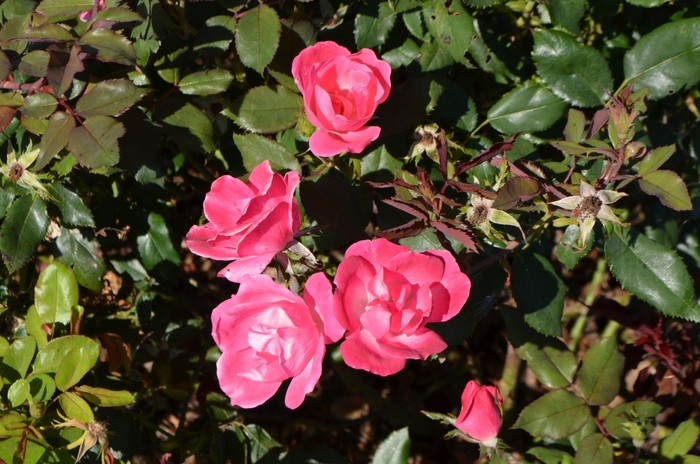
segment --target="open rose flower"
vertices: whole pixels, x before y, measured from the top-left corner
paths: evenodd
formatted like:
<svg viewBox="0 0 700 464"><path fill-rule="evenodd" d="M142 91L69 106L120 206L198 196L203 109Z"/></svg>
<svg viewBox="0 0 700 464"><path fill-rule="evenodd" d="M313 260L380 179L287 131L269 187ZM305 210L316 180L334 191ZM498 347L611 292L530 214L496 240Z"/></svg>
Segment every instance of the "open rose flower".
<svg viewBox="0 0 700 464"><path fill-rule="evenodd" d="M212 183L211 190L205 197L204 206L204 213L209 222L202 226L192 226L186 237L186 243L192 252L205 257L217 260L234 260L217 274L238 283L243 275L261 273L277 253L285 249L299 227L301 219L298 206L294 197L294 191L299 181L299 175L295 172L289 172L283 177L279 174L273 172L267 160L252 170L247 183L228 175L220 177Z"/></svg>
<svg viewBox="0 0 700 464"><path fill-rule="evenodd" d="M494 447L501 425L501 412L502 398L498 389L492 386L481 386L473 381L469 381L464 390L461 397L462 409L454 425L476 441L482 442L485 446Z"/></svg>
<svg viewBox="0 0 700 464"><path fill-rule="evenodd" d="M378 59L371 49L363 49L353 54L345 48L333 42L328 41L318 43L305 49L292 61L292 74L303 96L307 117L310 123L317 128L309 140L310 151L319 157L328 157L344 152L359 153L380 135L380 128L375 126L366 126L379 104L385 101L389 94L391 85L390 80L391 66L387 63Z"/></svg>
<svg viewBox="0 0 700 464"><path fill-rule="evenodd" d="M394 244L384 239L360 241L349 247L335 277L336 293L336 312L338 320L348 333L340 348L344 361L350 366L384 376L399 372L405 365L406 359L424 359L445 349L447 345L437 333L425 327L426 323L443 322L450 319L458 313L468 298L471 284L469 278L461 272L453 257L445 250L432 250L421 253L412 252L409 248Z"/></svg>
<svg viewBox="0 0 700 464"><path fill-rule="evenodd" d="M306 394L312 391L321 375L321 367L325 351L325 344L334 342L341 338L344 331L335 318L333 310L333 300L330 283L323 273L316 273L309 278L305 287L303 300L285 287L275 284L270 277L263 275L249 275L242 277L238 293L215 308L212 314L212 335L222 354L217 362L217 375L222 389L229 397L232 404L247 408L258 406L274 395L284 380L292 378L284 399L286 406L295 410L303 401Z"/></svg>

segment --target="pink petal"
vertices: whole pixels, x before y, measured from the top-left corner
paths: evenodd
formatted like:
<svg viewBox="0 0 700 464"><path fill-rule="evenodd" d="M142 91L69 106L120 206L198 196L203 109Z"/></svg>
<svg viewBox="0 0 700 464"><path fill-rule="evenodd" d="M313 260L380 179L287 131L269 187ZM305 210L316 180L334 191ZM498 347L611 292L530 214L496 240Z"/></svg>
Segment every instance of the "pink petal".
<svg viewBox="0 0 700 464"><path fill-rule="evenodd" d="M322 363L325 352L325 347L323 340L319 339L316 348L315 354L306 367L299 375L293 377L286 394L285 401L285 405L291 409L295 409L300 406L304 399L306 394L312 392L320 377L322 372Z"/></svg>
<svg viewBox="0 0 700 464"><path fill-rule="evenodd" d="M401 359L388 356L383 356L367 347L360 339L360 333L356 332L345 338L347 339L340 346L341 354L345 363L352 368L365 370L381 376L386 376L394 374L402 370L405 365L405 359Z"/></svg>
<svg viewBox="0 0 700 464"><path fill-rule="evenodd" d="M324 336L325 343L333 343L339 340L344 334L345 330L336 317L335 306L335 299L332 290L331 283L323 273L319 272L309 277L304 288L304 300L308 306L320 319L322 323L322 332Z"/></svg>
<svg viewBox="0 0 700 464"><path fill-rule="evenodd" d="M272 182L272 180L275 174L272 170L268 160L265 160L252 170L248 178L248 185L255 194L263 193L267 192Z"/></svg>
<svg viewBox="0 0 700 464"><path fill-rule="evenodd" d="M440 281L444 274L445 266L442 259L422 253L409 252L398 254L386 263L385 267L400 275L406 280L414 284L425 285Z"/></svg>
<svg viewBox="0 0 700 464"><path fill-rule="evenodd" d="M252 408L260 405L272 397L279 388L282 382L266 382L254 381L239 375L237 371L231 368L231 362L235 357L237 353L223 353L217 362L217 375L221 388L231 400L231 404L246 408Z"/></svg>
<svg viewBox="0 0 700 464"><path fill-rule="evenodd" d="M344 152L357 153L361 152L373 141L377 139L380 133L380 128L376 126L365 126L351 132L342 133L334 132L327 132L320 128L313 133L309 141L309 146L312 153L317 156L322 157L330 157Z"/></svg>
<svg viewBox="0 0 700 464"><path fill-rule="evenodd" d="M247 185L238 179L231 176L225 175L217 179L212 183L210 192L206 195L204 203L204 213L208 220L216 224L219 229L228 229L236 226L239 219L247 207L250 200L255 194Z"/></svg>
<svg viewBox="0 0 700 464"><path fill-rule="evenodd" d="M349 50L331 41L318 42L314 45L303 50L295 57L292 63L292 74L297 85L303 93L306 86L309 71L314 64L339 56L343 56L350 55Z"/></svg>
<svg viewBox="0 0 700 464"><path fill-rule="evenodd" d="M443 261L445 268L444 274L440 282L450 295L449 308L446 313L440 315L440 312L435 313L427 322L443 322L450 319L459 313L469 297L471 286L471 281L460 269L453 256L448 252L444 250L430 250L423 253L438 257Z"/></svg>
<svg viewBox="0 0 700 464"><path fill-rule="evenodd" d="M390 312L381 308L376 307L366 311L360 316L360 320L362 327L370 332L374 338L379 339L386 335L390 328L391 316L392 316Z"/></svg>
<svg viewBox="0 0 700 464"><path fill-rule="evenodd" d="M261 274L274 257L276 253L240 258L230 263L217 274L219 277L223 277L233 282L239 282L243 276L250 274Z"/></svg>
<svg viewBox="0 0 700 464"><path fill-rule="evenodd" d="M370 49L365 48L354 54L350 58L351 60L360 62L372 69L374 76L378 81L383 92L378 95L377 104L382 103L388 97L391 86L390 75L391 77L391 66L386 62L377 58L375 53Z"/></svg>
<svg viewBox="0 0 700 464"><path fill-rule="evenodd" d="M285 249L287 244L293 239L295 233L290 222L289 211L290 204L286 203L279 203L262 221L252 228L240 242L237 249L239 256L248 256L270 254L275 254Z"/></svg>
<svg viewBox="0 0 700 464"><path fill-rule="evenodd" d="M186 243L191 252L207 258L219 260L230 260L238 258L237 247L242 236L220 236L214 223L209 223L202 226L192 226L185 238Z"/></svg>
<svg viewBox="0 0 700 464"><path fill-rule="evenodd" d="M401 333L397 334L390 334L386 336L379 341L385 351L396 356L402 356L411 359L425 359L430 356L441 352L447 348L447 345L441 337L435 332L426 328L420 328L411 335Z"/></svg>
<svg viewBox="0 0 700 464"><path fill-rule="evenodd" d="M355 243L346 250L345 256L346 260L350 256L361 256L374 265L377 271L392 259L392 258L400 253L410 252L409 248L401 245L397 245L385 239L382 238L373 240L363 240Z"/></svg>

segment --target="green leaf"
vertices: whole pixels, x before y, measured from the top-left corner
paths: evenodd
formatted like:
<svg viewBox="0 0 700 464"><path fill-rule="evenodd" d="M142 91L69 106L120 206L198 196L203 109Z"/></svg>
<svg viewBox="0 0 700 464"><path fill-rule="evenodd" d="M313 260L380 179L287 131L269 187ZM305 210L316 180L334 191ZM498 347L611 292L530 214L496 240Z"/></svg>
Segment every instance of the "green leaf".
<svg viewBox="0 0 700 464"><path fill-rule="evenodd" d="M527 87L517 88L497 102L489 111L487 115L492 126L501 132L510 135L520 132L538 132L546 129L559 119L567 108L567 104L559 99L551 92L543 86L534 85Z"/></svg>
<svg viewBox="0 0 700 464"><path fill-rule="evenodd" d="M414 62L420 55L420 48L411 38L406 38L405 42L399 47L397 47L381 55L381 59L387 62L391 65L392 69L396 69L402 66L407 66Z"/></svg>
<svg viewBox="0 0 700 464"><path fill-rule="evenodd" d="M528 365L540 382L550 388L566 388L572 383L577 367L576 355L559 339L545 336L536 331L524 322L522 313L517 309L503 307L501 311L506 321L506 332L508 339L515 349L520 358L526 361Z"/></svg>
<svg viewBox="0 0 700 464"><path fill-rule="evenodd" d="M49 117L55 110L58 103L55 97L48 93L34 93L34 94L27 96L24 101L24 106L20 110L24 115L34 118L41 119Z"/></svg>
<svg viewBox="0 0 700 464"><path fill-rule="evenodd" d="M30 385L30 394L35 402L45 402L52 399L56 389L56 385L52 377L46 374L33 374L26 379Z"/></svg>
<svg viewBox="0 0 700 464"><path fill-rule="evenodd" d="M591 414L583 399L565 390L558 389L550 392L525 407L512 428L523 429L537 437L541 436L555 440L565 438L575 433L586 424Z"/></svg>
<svg viewBox="0 0 700 464"><path fill-rule="evenodd" d="M88 117L100 115L107 116L117 116L123 113L142 98L148 92L136 86L127 79L115 79L113 80L106 80L98 82L95 87L81 97L76 104L75 109L82 117Z"/></svg>
<svg viewBox="0 0 700 464"><path fill-rule="evenodd" d="M62 96L71 87L75 74L84 70L84 67L79 55L81 51L80 47L74 44L68 52L58 49L49 49L50 58L46 76L53 88L55 96Z"/></svg>
<svg viewBox="0 0 700 464"><path fill-rule="evenodd" d="M24 378L34 356L36 348L36 342L33 336L29 336L24 338L15 340L10 346L3 358L3 364L12 368L18 373L21 378Z"/></svg>
<svg viewBox="0 0 700 464"><path fill-rule="evenodd" d="M92 28L99 27L103 27L100 22L116 23L135 22L141 23L145 21L140 15L125 7L109 7L97 12L92 19Z"/></svg>
<svg viewBox="0 0 700 464"><path fill-rule="evenodd" d="M676 148L675 144L666 146L658 147L650 151L636 166L639 175L643 176L648 173L658 170L675 152Z"/></svg>
<svg viewBox="0 0 700 464"><path fill-rule="evenodd" d="M586 117L583 112L572 108L569 108L567 123L564 130L564 135L567 142L577 144L583 140L586 121Z"/></svg>
<svg viewBox="0 0 700 464"><path fill-rule="evenodd" d="M234 102L231 107L224 111L225 115L231 118L241 127L246 130L257 133L273 133L293 127L297 122L302 101L299 95L281 86L273 88L263 86L251 89L245 93Z"/></svg>
<svg viewBox="0 0 700 464"><path fill-rule="evenodd" d="M58 261L71 268L80 284L85 287L94 291L98 291L102 289L102 278L105 272L105 266L99 244L96 240L90 240L83 236L79 230L75 229L68 229L61 227L61 236L57 238L55 243L58 250L57 257Z"/></svg>
<svg viewBox="0 0 700 464"><path fill-rule="evenodd" d="M585 425L574 434L568 437L568 441L575 450L578 450L580 444L583 439L590 435L599 431L596 421L591 415Z"/></svg>
<svg viewBox="0 0 700 464"><path fill-rule="evenodd" d="M38 313L35 305L32 305L27 312L25 320L25 329L28 335L30 335L34 337L37 343L37 348L40 349L44 347L48 341L47 333L43 329L43 322Z"/></svg>
<svg viewBox="0 0 700 464"><path fill-rule="evenodd" d="M180 264L180 258L171 241L169 231L166 223L163 217L156 213L151 212L148 217L148 232L144 235L137 237L137 241L138 249L145 267L150 270L154 269L159 263L166 261L176 264Z"/></svg>
<svg viewBox="0 0 700 464"><path fill-rule="evenodd" d="M700 18L689 18L674 21L664 24L641 38L632 49L625 54L624 63L625 82L634 83L636 88L650 87L650 99L659 99L693 85L700 80Z"/></svg>
<svg viewBox="0 0 700 464"><path fill-rule="evenodd" d="M437 107L435 112L445 124L464 134L471 132L476 127L478 115L475 103L461 87L453 82L441 79L433 82L443 88L437 102Z"/></svg>
<svg viewBox="0 0 700 464"><path fill-rule="evenodd" d="M156 108L156 114L160 123L163 125L167 135L178 143L189 149L200 152L213 152L217 150L217 146L213 139L214 133L211 120L198 108L192 104L179 99L171 97L163 100Z"/></svg>
<svg viewBox="0 0 700 464"><path fill-rule="evenodd" d="M652 241L632 228L626 228L622 233L615 231L605 243L605 257L612 274L619 280L623 287L667 315L700 322L700 307L695 300L692 281L683 262L673 251L662 245Z"/></svg>
<svg viewBox="0 0 700 464"><path fill-rule="evenodd" d="M64 392L59 397L59 403L64 412L64 415L70 419L74 419L78 421L86 424L94 421L94 415L89 405L81 397L74 393L70 392Z"/></svg>
<svg viewBox="0 0 700 464"><path fill-rule="evenodd" d="M111 117L107 116L93 116L86 119L81 126L75 128L69 133L68 148L83 166L94 169L116 165L119 160L119 146L117 141L125 132L124 124Z"/></svg>
<svg viewBox="0 0 700 464"><path fill-rule="evenodd" d="M561 321L563 311L564 297L566 290L563 283L548 260L540 255L531 253L520 253L513 260L511 281L513 295L519 310L523 313L525 322L542 334L553 336L562 336Z"/></svg>
<svg viewBox="0 0 700 464"><path fill-rule="evenodd" d="M27 116L23 114L21 117L21 123L24 128L31 133L36 135L40 135L44 133L48 125L48 119L38 119Z"/></svg>
<svg viewBox="0 0 700 464"><path fill-rule="evenodd" d="M7 392L7 397L12 407L17 407L21 405L26 401L31 399L30 389L30 385L28 381L24 379L17 379L9 388Z"/></svg>
<svg viewBox="0 0 700 464"><path fill-rule="evenodd" d="M563 32L552 30L541 29L534 31L534 46L532 54L538 73L547 86L551 90L559 97L577 106L589 107L602 105L606 91L613 92L613 82L611 73L603 56L593 48L581 45L571 36Z"/></svg>
<svg viewBox="0 0 700 464"><path fill-rule="evenodd" d="M466 5L475 6L473 7L481 8L494 5L501 2L503 0L463 0Z"/></svg>
<svg viewBox="0 0 700 464"><path fill-rule="evenodd" d="M59 262L54 262L47 266L40 274L35 289L35 304L39 315L44 322L48 324L60 323L67 324L70 322L71 308L78 304L79 296L78 283L72 271L68 268Z"/></svg>
<svg viewBox="0 0 700 464"><path fill-rule="evenodd" d="M279 143L256 134L248 134L242 135L234 134L233 139L235 144L240 151L243 158L243 163L248 172L260 164L265 160L269 160L274 170L293 170L301 173L301 168L293 153Z"/></svg>
<svg viewBox="0 0 700 464"><path fill-rule="evenodd" d="M380 443L372 459L372 464L407 464L410 450L410 440L408 427L403 428L393 432L385 439Z"/></svg>
<svg viewBox="0 0 700 464"><path fill-rule="evenodd" d="M6 54L0 50L0 81L4 80L13 71L13 67Z"/></svg>
<svg viewBox="0 0 700 464"><path fill-rule="evenodd" d="M133 393L123 390L111 390L103 388L93 387L84 385L76 388L76 391L79 391L86 400L100 407L110 407L125 406L131 404L135 401Z"/></svg>
<svg viewBox="0 0 700 464"><path fill-rule="evenodd" d="M269 6L262 4L257 7L248 11L239 19L236 29L235 37L236 41L236 50L241 61L244 65L253 69L262 74L265 68L272 60L279 45L281 26L277 13Z"/></svg>
<svg viewBox="0 0 700 464"><path fill-rule="evenodd" d="M218 94L226 91L233 80L233 77L228 70L220 69L214 69L203 71L195 72L184 77L180 82L178 87L181 92L188 95L194 95L205 96Z"/></svg>
<svg viewBox="0 0 700 464"><path fill-rule="evenodd" d="M91 366L96 363L100 353L100 345L90 338L78 335L70 335L56 338L51 341L41 349L39 351L33 364L33 374L42 373L55 373L62 359L70 350L81 348L85 349L89 356Z"/></svg>
<svg viewBox="0 0 700 464"><path fill-rule="evenodd" d="M576 247L580 230L579 226L575 225L569 225L565 231L557 246L556 251L557 257L569 270L573 269L580 259L586 256L593 246L594 238L594 234L592 233L588 235L586 244L582 249L578 250Z"/></svg>
<svg viewBox="0 0 700 464"><path fill-rule="evenodd" d="M437 44L451 55L454 60L465 65L469 64L465 54L470 47L475 31L472 18L459 1L452 2L448 8L444 0L434 0L423 7L423 17L428 30Z"/></svg>
<svg viewBox="0 0 700 464"><path fill-rule="evenodd" d="M537 195L541 189L540 183L535 178L519 177L514 177L507 180L498 192L498 194L492 206L493 209L502 210L508 210L516 207L519 202L527 201Z"/></svg>
<svg viewBox="0 0 700 464"><path fill-rule="evenodd" d="M49 220L44 201L38 196L26 195L14 201L7 212L5 220L0 230L0 253L5 264L10 272L14 272L23 266L34 254L37 246L44 238L48 228Z"/></svg>
<svg viewBox="0 0 700 464"><path fill-rule="evenodd" d="M700 436L700 416L696 416L681 423L671 435L663 439L659 448L659 454L668 460L672 461L687 454L694 446Z"/></svg>
<svg viewBox="0 0 700 464"><path fill-rule="evenodd" d="M621 440L632 441L633 437L630 434L630 429L624 424L629 423L643 423L647 422L647 428L644 430L647 435L652 432L654 425L653 419L663 410L662 406L651 401L634 401L629 403L625 403L617 406L612 410L608 414L605 418L605 426L612 436Z"/></svg>
<svg viewBox="0 0 700 464"><path fill-rule="evenodd" d="M441 324L432 324L431 328L439 334L449 346L456 346L460 344L470 336L479 321L485 317L494 306L502 292L506 283L507 275L500 263L494 263L470 275L472 285L469 298L460 312L449 322ZM437 248L442 248L438 242ZM423 231L422 235L429 231ZM400 242L408 246L404 241Z"/></svg>
<svg viewBox="0 0 700 464"><path fill-rule="evenodd" d="M41 139L39 156L32 169L38 171L47 165L55 155L59 153L68 143L70 133L76 125L74 117L68 113L59 111L53 113L49 119L48 125Z"/></svg>
<svg viewBox="0 0 700 464"><path fill-rule="evenodd" d="M396 15L391 9L388 2L381 2L377 0L373 0L363 5L354 20L354 32L355 42L358 49L379 47L384 44L394 26L396 19Z"/></svg>
<svg viewBox="0 0 700 464"><path fill-rule="evenodd" d="M667 2L667 0L626 0L628 4L629 3L636 6L642 6L640 7L650 8L660 6Z"/></svg>
<svg viewBox="0 0 700 464"><path fill-rule="evenodd" d="M3 337L0 337L0 358L5 356L6 353L10 346L9 342Z"/></svg>
<svg viewBox="0 0 700 464"><path fill-rule="evenodd" d="M52 16L76 16L81 13L92 9L94 4L93 0L43 0L36 9L37 13L51 17Z"/></svg>
<svg viewBox="0 0 700 464"><path fill-rule="evenodd" d="M95 227L92 212L84 204L81 197L67 188L63 184L57 183L48 185L47 189L51 195L50 201L58 207L61 213L61 217L64 222L73 225L78 226Z"/></svg>
<svg viewBox="0 0 700 464"><path fill-rule="evenodd" d="M243 433L247 445L250 462L255 463L267 455L271 456L274 452L275 449L283 449L282 445L271 437L267 431L258 425L253 424L245 426L241 426L240 429Z"/></svg>
<svg viewBox="0 0 700 464"><path fill-rule="evenodd" d="M45 23L38 26L29 27L23 31L21 37L24 39L34 39L54 41L65 42L75 40L68 27L59 24Z"/></svg>
<svg viewBox="0 0 700 464"><path fill-rule="evenodd" d="M613 449L609 440L603 435L598 433L594 433L584 438L580 443L574 459L574 464L613 464Z"/></svg>
<svg viewBox="0 0 700 464"><path fill-rule="evenodd" d="M90 371L94 364L94 362L85 348L77 348L69 351L62 359L56 372L55 379L56 385L61 391L65 391L80 381L86 373Z"/></svg>
<svg viewBox="0 0 700 464"><path fill-rule="evenodd" d="M567 29L575 34L580 34L580 21L585 13L586 7L586 0L550 0L547 6L549 10L552 23L563 28Z"/></svg>
<svg viewBox="0 0 700 464"><path fill-rule="evenodd" d="M564 451L552 448L544 447L536 447L528 449L527 453L534 456L545 464L573 464L573 458L571 455Z"/></svg>
<svg viewBox="0 0 700 464"><path fill-rule="evenodd" d="M423 15L421 10L417 10L402 14L402 18L407 30L416 38L424 42L428 42L430 40L430 36L426 31L426 29L423 24Z"/></svg>
<svg viewBox="0 0 700 464"><path fill-rule="evenodd" d="M403 162L393 157L384 144L361 158L360 167L361 179L373 181L389 181L394 179L394 173L403 167Z"/></svg>
<svg viewBox="0 0 700 464"><path fill-rule="evenodd" d="M118 273L122 274L126 273L136 282L146 280L148 279L148 274L146 270L140 262L136 258L131 260L125 261L112 260L110 261L113 266Z"/></svg>
<svg viewBox="0 0 700 464"><path fill-rule="evenodd" d="M236 26L236 20L234 16L219 15L209 18L204 25L198 32L193 43L193 50L209 58L214 58L227 51L234 37Z"/></svg>
<svg viewBox="0 0 700 464"><path fill-rule="evenodd" d="M50 54L44 50L34 50L23 56L18 67L21 72L37 77L44 77L47 72L50 58Z"/></svg>
<svg viewBox="0 0 700 464"><path fill-rule="evenodd" d="M134 65L136 62L136 52L131 42L122 35L108 29L95 29L86 33L80 40L81 47L87 52L96 53L98 59L105 62L112 62L127 65Z"/></svg>
<svg viewBox="0 0 700 464"><path fill-rule="evenodd" d="M619 352L617 337L609 337L600 340L587 351L584 355L578 377L579 388L581 392L591 405L607 405L614 399L620 389L620 381L624 364L624 356Z"/></svg>
<svg viewBox="0 0 700 464"><path fill-rule="evenodd" d="M662 204L677 211L690 211L694 209L686 185L679 175L672 171L666 170L657 170L644 174L639 180L639 186L645 193L658 197Z"/></svg>

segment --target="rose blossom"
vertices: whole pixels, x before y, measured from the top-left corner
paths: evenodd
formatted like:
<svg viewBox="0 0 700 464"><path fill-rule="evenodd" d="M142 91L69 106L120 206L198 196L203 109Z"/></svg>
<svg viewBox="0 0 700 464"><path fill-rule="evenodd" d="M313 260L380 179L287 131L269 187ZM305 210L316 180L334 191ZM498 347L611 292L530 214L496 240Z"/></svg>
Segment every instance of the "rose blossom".
<svg viewBox="0 0 700 464"><path fill-rule="evenodd" d="M277 253L285 249L299 227L301 219L298 206L294 197L294 190L299 182L299 175L295 172L289 172L283 177L271 170L269 162L266 160L251 171L247 184L228 175L215 179L204 201L204 214L210 222L202 226L192 226L186 237L187 245L193 253L216 260L234 260L217 274L235 282L239 282L243 275L261 273Z"/></svg>
<svg viewBox="0 0 700 464"><path fill-rule="evenodd" d="M445 250L433 250L417 253L404 246L394 244L384 239L360 241L349 247L338 269L334 282L336 286L336 315L341 325L349 332L340 348L344 361L353 368L362 369L384 376L396 373L405 366L406 359L424 359L445 349L447 345L437 333L424 327L426 323L447 321L458 313L468 298L471 284L469 278L461 272L453 257Z"/></svg>
<svg viewBox="0 0 700 464"><path fill-rule="evenodd" d="M391 68L389 64L377 58L371 49L363 49L353 54L345 48L331 41L318 43L305 49L292 61L292 74L303 96L307 118L317 129L310 138L309 145L311 152L318 156L327 157L346 151L358 154L379 136L380 128L375 126L366 126L379 104L385 101L388 96L391 85L390 78Z"/></svg>
<svg viewBox="0 0 700 464"><path fill-rule="evenodd" d="M481 386L473 381L469 381L464 390L461 397L462 409L456 421L455 426L471 437L487 446L494 447L496 443L495 439L499 432L501 425L501 412L499 406L502 405L502 398L499 391L494 386Z"/></svg>
<svg viewBox="0 0 700 464"><path fill-rule="evenodd" d="M306 394L312 391L321 375L321 366L325 350L325 343L333 343L342 337L344 330L338 323L333 313L333 300L330 283L323 273L316 273L309 278L304 289L304 299L300 298L284 287L276 284L267 275L247 275L242 277L238 293L215 308L212 314L212 335L222 354L217 362L217 375L222 389L229 397L232 404L247 408L258 406L273 396L284 380L292 378L285 399L286 406L293 410L302 403Z"/></svg>

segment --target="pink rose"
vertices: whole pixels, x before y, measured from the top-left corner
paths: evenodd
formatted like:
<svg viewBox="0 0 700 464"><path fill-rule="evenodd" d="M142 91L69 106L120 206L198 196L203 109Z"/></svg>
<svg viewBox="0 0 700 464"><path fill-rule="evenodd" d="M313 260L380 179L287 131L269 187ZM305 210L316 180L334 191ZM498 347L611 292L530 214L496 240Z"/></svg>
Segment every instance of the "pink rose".
<svg viewBox="0 0 700 464"><path fill-rule="evenodd" d="M417 253L383 239L359 241L348 248L344 259L339 266L334 282L336 286L336 315L341 325L349 331L340 348L344 361L353 368L362 369L384 376L396 373L405 366L406 359L424 359L445 349L447 345L437 333L425 327L426 323L447 321L458 313L468 298L471 284L469 278L461 272L453 257L447 251L434 250Z"/></svg>
<svg viewBox="0 0 700 464"><path fill-rule="evenodd" d="M81 21L86 22L92 19L93 15L93 11L92 9L90 10L82 13L78 16ZM96 11L98 12L104 9L105 5L104 0L99 0L98 6Z"/></svg>
<svg viewBox="0 0 700 464"><path fill-rule="evenodd" d="M328 157L344 152L359 153L379 136L380 128L375 126L365 126L372 116L378 105L387 99L391 85L390 78L391 68L389 64L377 58L371 49L363 49L353 55L345 48L333 42L328 41L318 43L303 50L292 62L292 74L303 96L307 118L317 129L310 138L309 145L311 152L320 157Z"/></svg>
<svg viewBox="0 0 700 464"><path fill-rule="evenodd" d="M193 253L216 260L234 260L217 274L235 282L239 282L243 275L261 273L277 253L285 249L299 227L301 219L298 206L294 197L294 190L299 182L299 175L295 172L288 172L284 177L272 171L267 160L252 170L247 183L227 175L217 179L212 183L211 190L205 197L204 206L204 214L210 222L202 226L192 226L186 237L187 245Z"/></svg>
<svg viewBox="0 0 700 464"><path fill-rule="evenodd" d="M295 409L302 403L306 394L312 391L321 375L321 367L325 351L325 344L334 342L342 337L344 330L335 319L333 312L333 300L330 283L323 273L317 273L308 278L302 299L283 286L275 284L270 277L263 275L242 276L238 293L215 308L212 314L212 335L222 354L217 362L217 375L222 389L229 397L232 404L247 408L258 406L273 396L284 380L292 378L286 394L285 403L290 409Z"/></svg>
<svg viewBox="0 0 700 464"><path fill-rule="evenodd" d="M501 425L501 411L499 407L502 405L502 398L499 391L494 386L481 386L473 381L469 381L464 390L461 397L462 409L456 421L455 426L477 441L482 442L487 446L494 447L496 443L495 439L499 432Z"/></svg>

